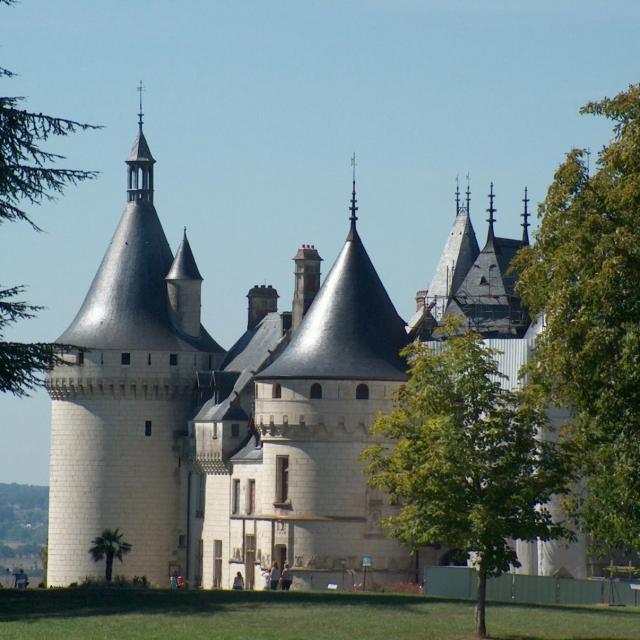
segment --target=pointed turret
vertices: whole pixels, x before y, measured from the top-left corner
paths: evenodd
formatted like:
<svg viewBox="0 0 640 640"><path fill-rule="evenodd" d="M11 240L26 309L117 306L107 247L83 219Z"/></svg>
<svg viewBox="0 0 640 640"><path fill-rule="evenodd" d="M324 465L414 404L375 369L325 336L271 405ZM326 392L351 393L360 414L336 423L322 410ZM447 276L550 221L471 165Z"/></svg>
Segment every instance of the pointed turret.
<svg viewBox="0 0 640 640"><path fill-rule="evenodd" d="M467 272L459 287L453 290L445 315L457 315L464 318L469 326L486 337L521 337L529 324L528 316L522 309L520 299L515 289L515 275L508 270L515 253L523 246L523 241L495 236L495 215L493 182L491 184L489 197L488 220L489 225L486 243Z"/></svg>
<svg viewBox="0 0 640 640"><path fill-rule="evenodd" d="M165 278L174 266L200 277L187 241L179 250L175 262L153 203L153 160L142 131L142 113L139 113L139 130L130 158L126 161L128 177L128 202L118 226L78 314L65 332L58 338L57 342L98 349L147 350L225 352L202 327L192 328L187 332L173 322Z"/></svg>
<svg viewBox="0 0 640 640"><path fill-rule="evenodd" d="M174 324L187 335L196 337L200 335L201 295L201 289L202 279L188 241L185 228L183 234L183 238L166 278L171 318Z"/></svg>
<svg viewBox="0 0 640 640"><path fill-rule="evenodd" d="M441 319L452 294L459 286L479 253L479 247L470 217L468 209L470 202L470 193L469 186L467 183L467 207L459 205L457 192L456 188L456 201L457 213L427 292L427 302L431 308L431 313L437 321Z"/></svg>
<svg viewBox="0 0 640 640"><path fill-rule="evenodd" d="M397 313L368 255L357 230L355 184L354 180L350 212L350 228L343 248L299 327L281 356L257 377L270 379L287 378L312 379L385 380L398 381L405 380L406 364L398 354L407 341L404 322Z"/></svg>

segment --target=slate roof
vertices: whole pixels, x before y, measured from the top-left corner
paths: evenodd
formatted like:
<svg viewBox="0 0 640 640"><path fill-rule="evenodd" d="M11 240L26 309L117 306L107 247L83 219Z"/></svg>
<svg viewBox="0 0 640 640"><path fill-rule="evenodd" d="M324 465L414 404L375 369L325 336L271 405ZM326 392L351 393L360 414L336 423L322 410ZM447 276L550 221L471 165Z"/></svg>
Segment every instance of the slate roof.
<svg viewBox="0 0 640 640"><path fill-rule="evenodd" d="M225 353L224 349L218 345L201 325L199 337L192 337L183 333L171 322L165 277L172 267L174 259L153 203L146 200L135 200L128 203L82 305L74 320L56 342L95 349L149 350L166 351L199 351L211 353ZM142 160L154 162L141 129L135 142L128 162Z"/></svg>
<svg viewBox="0 0 640 640"><path fill-rule="evenodd" d="M432 314L436 320L441 320L450 297L460 286L479 253L479 247L470 217L466 208L460 207L455 218L427 292L427 300L434 303Z"/></svg>
<svg viewBox="0 0 640 640"><path fill-rule="evenodd" d="M354 220L344 246L303 320L288 345L274 363L257 375L257 379L295 378L314 379L406 380L406 365L397 352L408 342L404 322L397 313L367 253L355 226Z"/></svg>
<svg viewBox="0 0 640 640"><path fill-rule="evenodd" d="M149 147L145 137L141 128L135 140L128 158L126 162L139 162L141 161L155 163L155 159L153 158Z"/></svg>
<svg viewBox="0 0 640 640"><path fill-rule="evenodd" d="M263 458L263 450L259 443L254 435L251 436L245 446L240 448L238 452L231 456L230 461L233 462L260 462Z"/></svg>
<svg viewBox="0 0 640 640"><path fill-rule="evenodd" d="M475 260L461 284L455 292L446 310L446 315L456 315L466 319L470 327L489 338L509 335L521 338L529 324L529 319L522 307L520 299L515 290L515 275L507 273L512 260L516 253L523 245L522 241L494 236L490 227L487 243Z"/></svg>
<svg viewBox="0 0 640 640"><path fill-rule="evenodd" d="M183 238L177 251L170 270L166 277L166 280L203 280L198 268L187 238L186 228L183 233Z"/></svg>

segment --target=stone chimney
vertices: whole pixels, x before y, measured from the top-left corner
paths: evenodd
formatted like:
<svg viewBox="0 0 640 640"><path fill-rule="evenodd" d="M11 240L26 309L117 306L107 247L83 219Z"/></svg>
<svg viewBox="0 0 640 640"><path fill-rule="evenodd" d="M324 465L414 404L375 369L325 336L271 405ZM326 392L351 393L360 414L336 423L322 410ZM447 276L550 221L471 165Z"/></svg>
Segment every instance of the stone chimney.
<svg viewBox="0 0 640 640"><path fill-rule="evenodd" d="M257 326L262 319L269 313L277 311L277 303L278 295L276 290L270 285L256 285L250 289L247 295L248 301L248 316L247 329L252 329Z"/></svg>
<svg viewBox="0 0 640 640"><path fill-rule="evenodd" d="M322 260L314 245L307 245L303 244L293 259L295 263L295 269L294 273L295 279L294 294L292 306L292 331L295 331L300 324L320 288L320 264Z"/></svg>
<svg viewBox="0 0 640 640"><path fill-rule="evenodd" d="M415 299L416 303L416 311L418 311L424 307L428 291L424 290L418 290L416 293Z"/></svg>

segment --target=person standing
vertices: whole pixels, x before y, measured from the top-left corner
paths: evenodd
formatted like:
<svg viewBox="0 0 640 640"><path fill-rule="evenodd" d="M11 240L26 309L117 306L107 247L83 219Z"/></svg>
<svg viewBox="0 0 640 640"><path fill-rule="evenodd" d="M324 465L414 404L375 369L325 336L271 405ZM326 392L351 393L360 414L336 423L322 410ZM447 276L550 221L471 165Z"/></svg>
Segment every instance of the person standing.
<svg viewBox="0 0 640 640"><path fill-rule="evenodd" d="M270 572L270 586L271 590L277 590L281 575L279 567L277 562L273 562Z"/></svg>
<svg viewBox="0 0 640 640"><path fill-rule="evenodd" d="M293 577L289 566L289 562L285 563L281 573L280 582L281 580L281 589L287 591L290 589L292 582Z"/></svg>
<svg viewBox="0 0 640 640"><path fill-rule="evenodd" d="M244 589L244 582L243 577L240 571L238 571L234 579L232 589L238 591L243 591Z"/></svg>

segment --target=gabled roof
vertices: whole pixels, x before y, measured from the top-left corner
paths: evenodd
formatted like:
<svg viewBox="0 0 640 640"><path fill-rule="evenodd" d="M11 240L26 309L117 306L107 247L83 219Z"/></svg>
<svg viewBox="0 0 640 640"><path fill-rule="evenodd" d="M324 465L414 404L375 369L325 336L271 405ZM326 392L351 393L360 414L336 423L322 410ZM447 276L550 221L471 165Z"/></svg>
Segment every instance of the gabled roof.
<svg viewBox="0 0 640 640"><path fill-rule="evenodd" d="M430 302L435 302L432 313L436 320L441 320L450 296L458 289L479 253L479 247L470 217L466 208L460 207L455 218L427 292L427 297Z"/></svg>
<svg viewBox="0 0 640 640"><path fill-rule="evenodd" d="M171 268L166 276L166 280L203 280L198 268L187 238L185 229L183 233L183 238L173 261Z"/></svg>
<svg viewBox="0 0 640 640"><path fill-rule="evenodd" d="M128 158L126 162L148 162L155 163L155 162L145 137L141 128L135 140Z"/></svg>
<svg viewBox="0 0 640 640"><path fill-rule="evenodd" d="M354 220L343 248L297 331L293 335L289 344L275 362L258 375L257 379L293 378L323 379L405 380L406 365L399 355L399 351L407 342L404 322L397 313L367 253L356 229Z"/></svg>
<svg viewBox="0 0 640 640"><path fill-rule="evenodd" d="M153 204L139 199L128 204L82 305L74 320L56 342L96 349L109 349L224 352L202 326L200 337L193 338L182 333L171 323L165 277L173 262L173 256Z"/></svg>
<svg viewBox="0 0 640 640"><path fill-rule="evenodd" d="M447 307L446 315L455 315L465 317L472 328L486 337L494 337L508 335L521 336L530 322L521 305L520 299L515 290L515 276L508 272L513 257L523 245L522 241L494 236L491 227L486 244L475 260L458 289L454 293L452 299Z"/></svg>

